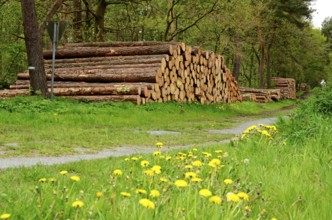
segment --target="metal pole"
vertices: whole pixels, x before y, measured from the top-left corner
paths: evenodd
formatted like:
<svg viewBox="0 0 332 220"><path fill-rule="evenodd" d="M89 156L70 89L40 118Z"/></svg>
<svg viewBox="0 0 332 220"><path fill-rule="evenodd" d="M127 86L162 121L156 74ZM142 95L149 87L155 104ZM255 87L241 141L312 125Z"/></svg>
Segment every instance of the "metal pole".
<svg viewBox="0 0 332 220"><path fill-rule="evenodd" d="M53 42L52 59L52 68L51 85L51 101L53 101L54 85L54 72L55 58L56 44L57 38L56 40L57 32L56 34L57 30L57 22L54 22L54 27L53 38Z"/></svg>

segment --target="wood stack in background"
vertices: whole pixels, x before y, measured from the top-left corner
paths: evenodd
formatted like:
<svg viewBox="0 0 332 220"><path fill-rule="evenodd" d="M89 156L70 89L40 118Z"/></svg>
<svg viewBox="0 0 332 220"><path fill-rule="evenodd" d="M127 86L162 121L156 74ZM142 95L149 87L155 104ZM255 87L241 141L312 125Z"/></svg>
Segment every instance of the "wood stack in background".
<svg viewBox="0 0 332 220"><path fill-rule="evenodd" d="M274 88L279 89L280 89L282 99L296 99L296 84L295 79L290 78L286 78L274 77L272 79L273 84L275 84Z"/></svg>
<svg viewBox="0 0 332 220"><path fill-rule="evenodd" d="M265 103L274 101L278 101L281 100L281 94L280 89L263 89L245 88L239 88L240 91L242 95L244 100L251 101Z"/></svg>
<svg viewBox="0 0 332 220"><path fill-rule="evenodd" d="M64 96L76 99L83 99L93 101L130 101L137 104L143 104L149 102L164 102L169 101L190 102L197 101L203 104L240 101L242 100L237 83L225 65L223 57L212 52L204 51L197 47L193 47L177 42L114 42L110 43L84 43L68 44L56 51L54 95L59 96ZM28 93L29 83L29 77L28 72L18 73L16 84L11 86L11 91L0 91L0 97L13 96L17 94ZM50 89L52 51L45 51L44 55L46 72Z"/></svg>

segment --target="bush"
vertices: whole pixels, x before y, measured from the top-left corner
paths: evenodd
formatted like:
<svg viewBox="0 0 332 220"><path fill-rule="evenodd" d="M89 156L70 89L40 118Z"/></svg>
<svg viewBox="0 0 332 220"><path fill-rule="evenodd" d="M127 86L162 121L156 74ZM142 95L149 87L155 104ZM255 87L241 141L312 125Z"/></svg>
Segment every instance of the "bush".
<svg viewBox="0 0 332 220"><path fill-rule="evenodd" d="M296 142L303 142L309 139L314 138L323 138L325 133L331 129L332 97L332 87L325 87L323 88L318 88L312 91L312 96L306 100L299 104L298 109L292 114L288 120L282 120L279 123L280 129L288 140Z"/></svg>

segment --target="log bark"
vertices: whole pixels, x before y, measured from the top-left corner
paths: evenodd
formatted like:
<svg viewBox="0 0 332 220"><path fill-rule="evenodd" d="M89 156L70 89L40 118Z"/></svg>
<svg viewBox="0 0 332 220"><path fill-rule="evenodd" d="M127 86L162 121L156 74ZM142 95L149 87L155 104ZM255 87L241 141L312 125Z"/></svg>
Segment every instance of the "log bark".
<svg viewBox="0 0 332 220"><path fill-rule="evenodd" d="M151 71L149 72L135 72L131 73L113 74L97 73L89 74L83 73L69 74L71 73L65 74L59 73L55 74L55 80L60 81L70 81L79 82L83 81L88 82L102 82L106 83L119 82L144 82L155 83L156 81L155 71ZM20 73L19 75L18 73L18 79L29 79L29 75L24 73ZM50 80L51 78L51 74L47 74L47 79Z"/></svg>
<svg viewBox="0 0 332 220"><path fill-rule="evenodd" d="M69 64L81 63L79 64L88 63L92 63L90 64L97 63L101 63L118 64L139 63L152 63L156 62L157 63L161 62L161 59L167 56L166 54L157 54L153 55L144 55L124 56L103 57L93 57L81 58L61 59L56 58L56 65L68 63ZM52 64L52 60L44 60L45 65L46 64Z"/></svg>
<svg viewBox="0 0 332 220"><path fill-rule="evenodd" d="M100 48L90 47L84 47L70 48L58 49L56 52L56 58L72 58L91 57L114 56L118 56L141 55L164 54L168 54L170 45L166 44L164 45L149 46L137 47L139 46L133 47L104 47ZM43 53L45 59L52 59L52 51L48 50Z"/></svg>
<svg viewBox="0 0 332 220"><path fill-rule="evenodd" d="M67 96L67 98L86 101L101 102L106 102L104 101L113 102L131 102L135 104L140 105L141 103L141 97L137 95L109 95L105 96Z"/></svg>
<svg viewBox="0 0 332 220"><path fill-rule="evenodd" d="M115 86L100 86L96 87L66 88L55 88L54 90L54 94L58 96L77 96L96 95L141 95L143 89L141 86L137 85L127 85L125 86L119 85Z"/></svg>
<svg viewBox="0 0 332 220"><path fill-rule="evenodd" d="M154 41L133 41L129 42L121 41L115 41L111 42L100 42L80 43L71 43L64 45L64 48L75 47L128 47L147 46L166 45L178 45L182 44L178 42L174 42Z"/></svg>

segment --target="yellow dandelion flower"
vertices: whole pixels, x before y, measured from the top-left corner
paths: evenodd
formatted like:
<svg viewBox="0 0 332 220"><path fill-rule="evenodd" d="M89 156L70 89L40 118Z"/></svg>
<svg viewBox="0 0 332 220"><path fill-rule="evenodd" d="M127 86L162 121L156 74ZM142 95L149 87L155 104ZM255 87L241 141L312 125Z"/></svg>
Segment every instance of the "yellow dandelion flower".
<svg viewBox="0 0 332 220"><path fill-rule="evenodd" d="M161 166L157 165L155 165L150 169L156 174L160 174L161 172Z"/></svg>
<svg viewBox="0 0 332 220"><path fill-rule="evenodd" d="M268 136L266 137L271 137L270 133L266 130L262 130L259 132L263 135Z"/></svg>
<svg viewBox="0 0 332 220"><path fill-rule="evenodd" d="M213 155L211 153L207 152L202 152L203 155L207 158L211 157Z"/></svg>
<svg viewBox="0 0 332 220"><path fill-rule="evenodd" d="M53 183L57 181L56 180L55 178L49 178L49 182Z"/></svg>
<svg viewBox="0 0 332 220"><path fill-rule="evenodd" d="M186 156L180 155L182 156L177 156L176 159L179 160L186 160Z"/></svg>
<svg viewBox="0 0 332 220"><path fill-rule="evenodd" d="M154 153L153 151L153 156L160 156L161 154L161 152L159 151L155 151Z"/></svg>
<svg viewBox="0 0 332 220"><path fill-rule="evenodd" d="M185 174L185 178L188 179L196 178L197 176L197 174L193 172L186 172Z"/></svg>
<svg viewBox="0 0 332 220"><path fill-rule="evenodd" d="M197 148L193 148L192 151L198 151L198 149Z"/></svg>
<svg viewBox="0 0 332 220"><path fill-rule="evenodd" d="M139 205L140 204L144 207L150 209L155 209L155 205L151 200L147 199L140 199L139 201Z"/></svg>
<svg viewBox="0 0 332 220"><path fill-rule="evenodd" d="M244 210L247 212L251 212L251 207L249 206L245 206Z"/></svg>
<svg viewBox="0 0 332 220"><path fill-rule="evenodd" d="M138 194L147 194L147 191L143 189L137 189L136 192Z"/></svg>
<svg viewBox="0 0 332 220"><path fill-rule="evenodd" d="M162 148L163 147L163 143L161 142L157 142L156 145L157 148Z"/></svg>
<svg viewBox="0 0 332 220"><path fill-rule="evenodd" d="M170 156L166 156L165 159L167 161L169 161L173 158Z"/></svg>
<svg viewBox="0 0 332 220"><path fill-rule="evenodd" d="M168 182L168 179L161 177L160 180L162 182Z"/></svg>
<svg viewBox="0 0 332 220"><path fill-rule="evenodd" d="M96 193L96 197L99 198L103 196L103 192L100 192L100 191Z"/></svg>
<svg viewBox="0 0 332 220"><path fill-rule="evenodd" d="M142 160L141 162L141 166L144 167L150 166L149 165L149 161L145 160Z"/></svg>
<svg viewBox="0 0 332 220"><path fill-rule="evenodd" d="M149 196L156 198L154 197L159 197L160 196L160 192L157 190L151 190L149 195L151 195Z"/></svg>
<svg viewBox="0 0 332 220"><path fill-rule="evenodd" d="M72 207L76 208L80 208L84 206L84 203L82 201L78 200L72 203Z"/></svg>
<svg viewBox="0 0 332 220"><path fill-rule="evenodd" d="M192 177L191 182L196 182L197 183L202 182L202 179L197 177L194 178L193 179Z"/></svg>
<svg viewBox="0 0 332 220"><path fill-rule="evenodd" d="M180 188L184 188L188 186L188 183L184 180L176 180L174 184L176 184L174 185Z"/></svg>
<svg viewBox="0 0 332 220"><path fill-rule="evenodd" d="M224 182L226 185L232 184L234 182L230 179L225 179Z"/></svg>
<svg viewBox="0 0 332 220"><path fill-rule="evenodd" d="M6 213L2 213L4 214L0 215L0 219L9 219L11 215L12 214Z"/></svg>
<svg viewBox="0 0 332 220"><path fill-rule="evenodd" d="M193 160L192 165L196 167L200 167L204 165L203 164L201 161L197 160L195 161L194 162Z"/></svg>
<svg viewBox="0 0 332 220"><path fill-rule="evenodd" d="M214 150L216 151L214 152L219 154L223 152L222 150Z"/></svg>
<svg viewBox="0 0 332 220"><path fill-rule="evenodd" d="M132 162L133 161L136 161L140 158L136 157L131 157Z"/></svg>
<svg viewBox="0 0 332 220"><path fill-rule="evenodd" d="M64 175L68 174L68 171L67 170L64 170L60 171L61 176L62 175Z"/></svg>
<svg viewBox="0 0 332 220"><path fill-rule="evenodd" d="M146 170L145 169L144 174L148 176L153 176L154 175L154 171L152 170Z"/></svg>
<svg viewBox="0 0 332 220"><path fill-rule="evenodd" d="M46 182L46 178L40 178L39 181L41 183L45 183Z"/></svg>
<svg viewBox="0 0 332 220"><path fill-rule="evenodd" d="M193 166L191 165L186 165L185 168L188 169L193 169Z"/></svg>
<svg viewBox="0 0 332 220"><path fill-rule="evenodd" d="M238 195L232 192L229 193L228 192L226 196L227 200L227 201L238 202L240 202L240 199Z"/></svg>
<svg viewBox="0 0 332 220"><path fill-rule="evenodd" d="M237 192L238 197L243 200L248 201L249 201L249 198L248 194L243 192L239 192L238 194Z"/></svg>
<svg viewBox="0 0 332 220"><path fill-rule="evenodd" d="M113 171L113 176L118 176L123 174L122 171L123 170L117 169Z"/></svg>
<svg viewBox="0 0 332 220"><path fill-rule="evenodd" d="M218 196L213 196L209 198L209 202L216 204L221 204L222 202L222 198Z"/></svg>
<svg viewBox="0 0 332 220"><path fill-rule="evenodd" d="M75 175L73 176L71 176L70 179L77 182L80 181L80 177Z"/></svg>
<svg viewBox="0 0 332 220"><path fill-rule="evenodd" d="M216 167L221 164L221 161L218 159L212 159L209 163L208 165L211 167L217 168Z"/></svg>
<svg viewBox="0 0 332 220"><path fill-rule="evenodd" d="M272 220L276 220L278 219L274 217L272 218L270 219Z"/></svg>
<svg viewBox="0 0 332 220"><path fill-rule="evenodd" d="M126 192L121 192L120 194L124 197L130 197L132 195L130 193Z"/></svg>
<svg viewBox="0 0 332 220"><path fill-rule="evenodd" d="M130 158L126 158L123 160L127 161L130 161Z"/></svg>
<svg viewBox="0 0 332 220"><path fill-rule="evenodd" d="M204 197L210 197L212 194L210 190L208 189L202 189L199 191L199 195L203 196Z"/></svg>

